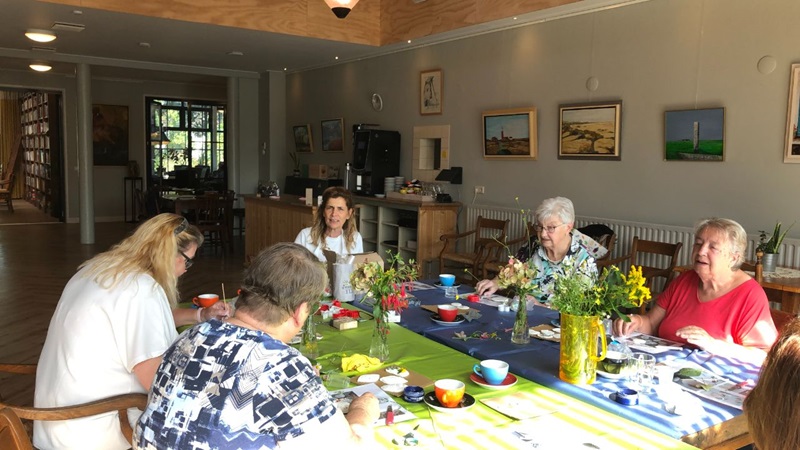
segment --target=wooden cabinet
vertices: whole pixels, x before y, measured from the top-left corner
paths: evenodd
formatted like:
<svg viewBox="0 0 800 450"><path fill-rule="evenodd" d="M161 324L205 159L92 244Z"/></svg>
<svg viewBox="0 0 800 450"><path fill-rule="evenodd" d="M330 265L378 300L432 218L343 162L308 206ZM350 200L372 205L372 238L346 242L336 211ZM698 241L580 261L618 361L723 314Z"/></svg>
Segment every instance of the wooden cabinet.
<svg viewBox="0 0 800 450"><path fill-rule="evenodd" d="M405 259L414 259L423 267L423 272L427 272L427 263L437 258L443 246L440 235L456 232L457 216L461 203L423 203L400 200L355 196L358 214L358 227L363 239L365 251L375 251L385 259L388 251L399 253ZM423 273L426 277L431 274Z"/></svg>
<svg viewBox="0 0 800 450"><path fill-rule="evenodd" d="M23 96L21 105L24 155L25 199L46 213L63 220L64 215L61 174L60 122L59 115L60 108L58 95L39 92L26 92Z"/></svg>
<svg viewBox="0 0 800 450"><path fill-rule="evenodd" d="M311 226L316 207L308 206L296 196L283 194L280 199L273 199L251 195L245 196L245 247L245 263L249 263L260 251L278 242L293 242L301 229Z"/></svg>

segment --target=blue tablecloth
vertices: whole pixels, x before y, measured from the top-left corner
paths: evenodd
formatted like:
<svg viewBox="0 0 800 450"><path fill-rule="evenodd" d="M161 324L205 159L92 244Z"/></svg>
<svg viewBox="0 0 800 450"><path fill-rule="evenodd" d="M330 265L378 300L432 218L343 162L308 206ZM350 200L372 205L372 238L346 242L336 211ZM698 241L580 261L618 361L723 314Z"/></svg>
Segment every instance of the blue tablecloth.
<svg viewBox="0 0 800 450"><path fill-rule="evenodd" d="M421 305L443 304L458 301L480 311L482 316L478 319L453 326L443 326L431 321L432 313L418 306L412 306L402 313L401 325L424 336L479 359L501 359L509 363L511 372L641 424L675 438L679 438L718 424L742 414L741 410L701 398L703 413L683 416L671 414L664 409L665 401L657 396L655 391L640 396L640 404L635 406L623 406L612 400L612 395L629 382L598 378L594 384L586 386L569 384L560 380L558 376L559 356L559 343L534 339L529 344L521 345L510 343L510 332L514 319L514 312L499 312L496 307L467 301L463 296L460 300L445 297L443 290L434 288L429 290L414 290L413 294L420 300ZM735 382L748 380L757 381L760 367L716 356L698 350L682 349L657 355L658 360L684 360L694 362L711 371ZM529 326L547 323L558 317L558 312L536 306L529 314ZM496 332L501 339L458 339L454 337L456 332L464 332L468 335L476 331L485 332ZM464 285L458 289L460 294L472 293L472 288ZM355 306L371 311L371 307L361 302L354 302Z"/></svg>

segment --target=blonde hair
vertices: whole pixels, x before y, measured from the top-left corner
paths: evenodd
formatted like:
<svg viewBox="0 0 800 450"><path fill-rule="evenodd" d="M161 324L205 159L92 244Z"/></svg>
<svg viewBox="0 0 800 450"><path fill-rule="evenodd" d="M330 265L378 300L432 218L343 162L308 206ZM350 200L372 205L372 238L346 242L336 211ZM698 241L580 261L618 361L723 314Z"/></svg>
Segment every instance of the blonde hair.
<svg viewBox="0 0 800 450"><path fill-rule="evenodd" d="M165 292L172 307L176 307L179 300L175 270L175 260L179 251L186 251L192 243L200 247L204 241L203 234L194 226L189 224L184 217L169 213L164 213L156 216L141 224L132 234L108 250L83 263L79 268L86 268L86 276L90 277L105 289L112 289L131 274L149 274Z"/></svg>
<svg viewBox="0 0 800 450"><path fill-rule="evenodd" d="M326 188L323 194L322 206L318 206L314 223L311 229L310 236L312 243L320 247L325 248L325 234L327 227L325 220L325 210L329 201L334 198L344 198L347 208L351 215L349 219L343 224L343 233L346 246L348 250L353 247L355 239L355 234L357 231L352 213L354 209L354 205L352 195L347 189L337 186Z"/></svg>
<svg viewBox="0 0 800 450"><path fill-rule="evenodd" d="M749 430L754 440L755 446L760 450L795 449L800 448L800 377L798 373L800 369L800 320L794 319L785 326L780 336L768 353L761 370L758 383L745 399L744 408L747 418Z"/></svg>
<svg viewBox="0 0 800 450"><path fill-rule="evenodd" d="M722 233L726 238L731 248L731 252L737 256L731 268L733 270L739 269L743 263L745 258L745 253L747 245L747 234L743 227L737 222L730 219L713 217L700 220L695 226L695 236L707 229L714 229Z"/></svg>
<svg viewBox="0 0 800 450"><path fill-rule="evenodd" d="M319 299L328 282L326 269L313 253L301 245L286 242L276 244L262 251L252 262L246 271L236 306L237 310L244 311L254 318L269 325L276 325L282 323L303 303L314 303Z"/></svg>

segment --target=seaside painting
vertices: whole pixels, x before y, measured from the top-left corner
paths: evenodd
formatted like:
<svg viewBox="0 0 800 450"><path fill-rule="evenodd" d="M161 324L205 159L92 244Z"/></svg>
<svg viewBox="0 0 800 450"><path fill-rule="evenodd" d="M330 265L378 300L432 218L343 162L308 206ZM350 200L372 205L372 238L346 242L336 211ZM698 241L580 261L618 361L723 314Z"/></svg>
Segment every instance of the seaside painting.
<svg viewBox="0 0 800 450"><path fill-rule="evenodd" d="M484 159L536 159L537 153L536 111L534 107L527 108L487 111L483 113Z"/></svg>
<svg viewBox="0 0 800 450"><path fill-rule="evenodd" d="M560 106L560 120L559 159L586 159L617 160L621 159L620 145L621 101L612 102L566 105Z"/></svg>

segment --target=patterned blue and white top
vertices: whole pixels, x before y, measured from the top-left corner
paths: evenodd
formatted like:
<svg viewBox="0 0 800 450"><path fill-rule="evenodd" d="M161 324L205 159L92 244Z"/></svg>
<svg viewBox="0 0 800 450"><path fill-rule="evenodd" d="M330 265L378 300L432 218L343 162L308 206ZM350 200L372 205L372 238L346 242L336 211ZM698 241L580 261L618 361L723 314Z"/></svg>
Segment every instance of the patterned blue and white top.
<svg viewBox="0 0 800 450"><path fill-rule="evenodd" d="M537 270L537 278L533 280L536 289L532 294L540 303L549 303L552 295L556 275L565 276L568 268L571 272L573 267L577 268L578 272L593 277L597 275L595 260L602 257L607 253L606 249L590 237L574 229L571 232L571 244L563 260L558 262L553 262L548 259L545 250L536 238L532 237L534 255L531 259L530 246L522 246L515 257L521 261L529 261Z"/></svg>
<svg viewBox="0 0 800 450"><path fill-rule="evenodd" d="M296 350L262 332L248 329L214 320L194 326L181 335L167 351L155 377L147 407L136 426L133 440L135 449L164 449L187 448L202 449L276 448L279 442L299 436L334 416L337 410L309 361Z"/></svg>

